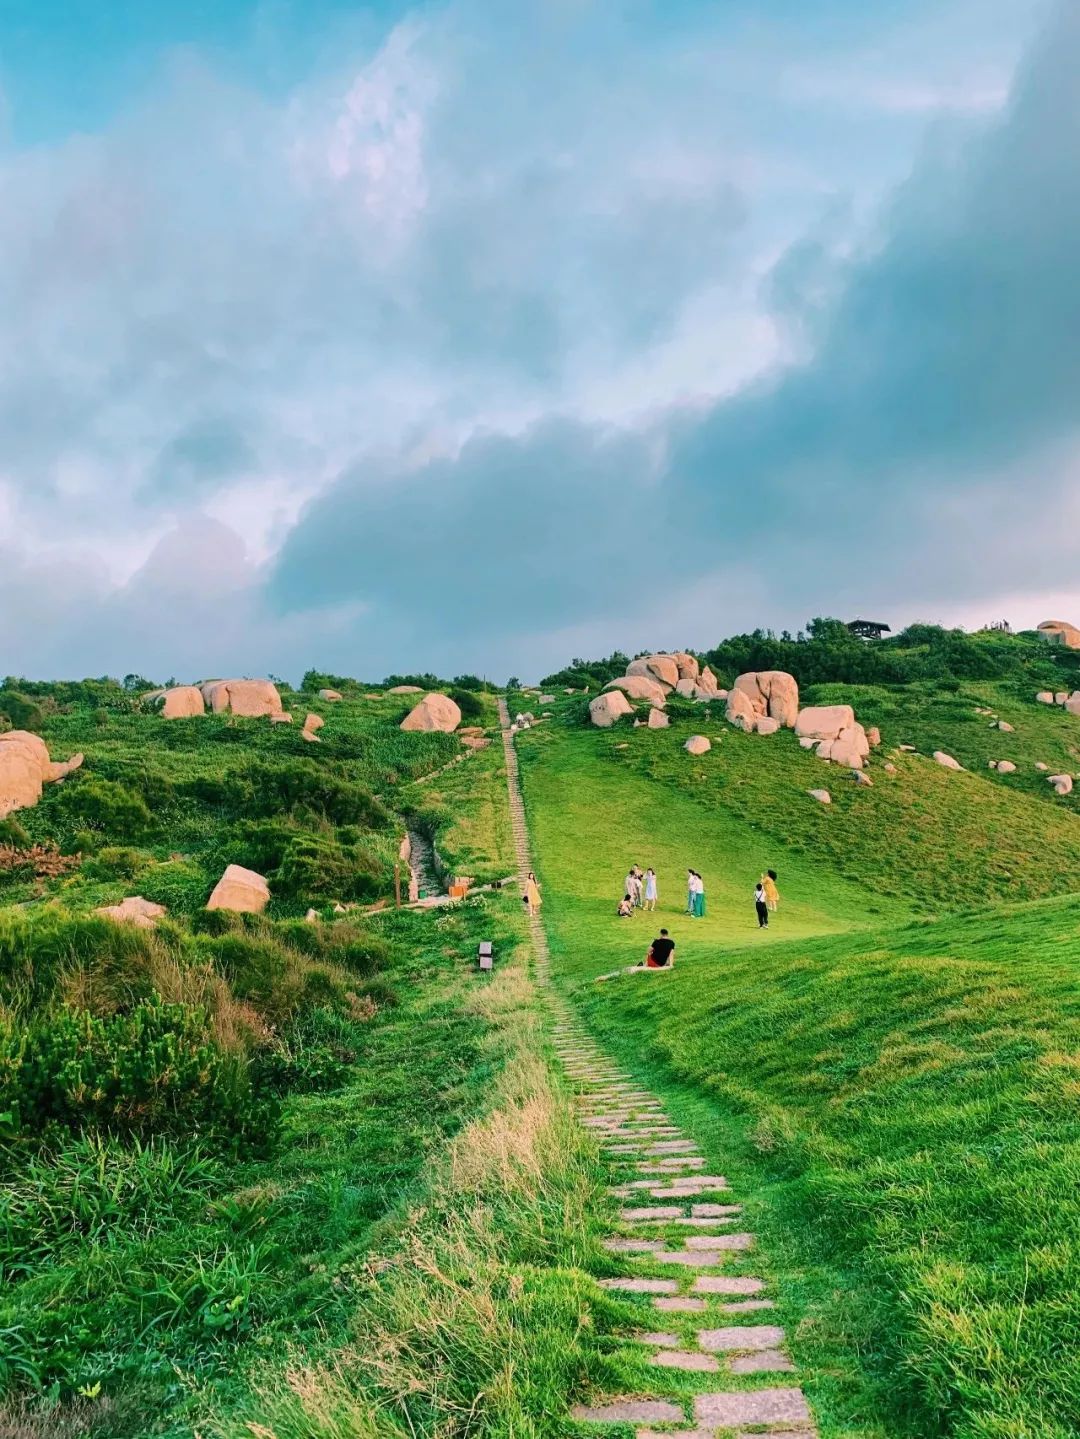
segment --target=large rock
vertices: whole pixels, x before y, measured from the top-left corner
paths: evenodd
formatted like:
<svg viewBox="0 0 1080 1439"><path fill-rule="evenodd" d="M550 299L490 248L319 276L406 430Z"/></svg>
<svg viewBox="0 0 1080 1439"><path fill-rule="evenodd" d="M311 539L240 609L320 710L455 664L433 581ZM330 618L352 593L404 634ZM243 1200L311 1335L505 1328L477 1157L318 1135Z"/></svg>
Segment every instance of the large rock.
<svg viewBox="0 0 1080 1439"><path fill-rule="evenodd" d="M854 711L850 705L832 705L830 706L811 706L800 711L795 722L795 734L800 737L808 737L818 740L835 740L841 731L854 725L855 721Z"/></svg>
<svg viewBox="0 0 1080 1439"><path fill-rule="evenodd" d="M701 671L698 681L700 688L708 694L720 696L717 679L710 667L706 666Z"/></svg>
<svg viewBox="0 0 1080 1439"><path fill-rule="evenodd" d="M261 913L269 902L270 892L266 879L258 873L235 864L230 864L215 887L206 906L208 910L227 910L236 912Z"/></svg>
<svg viewBox="0 0 1080 1439"><path fill-rule="evenodd" d="M1080 649L1080 629L1068 622L1059 620L1049 620L1041 623L1037 627L1039 632L1052 643L1069 648Z"/></svg>
<svg viewBox="0 0 1080 1439"><path fill-rule="evenodd" d="M828 790L818 788L814 788L807 791L809 795L821 803L828 805L831 804L831 796Z"/></svg>
<svg viewBox="0 0 1080 1439"><path fill-rule="evenodd" d="M654 729L670 727L670 719L667 713L663 710L656 707L652 707L649 712L648 723L648 727Z"/></svg>
<svg viewBox="0 0 1080 1439"><path fill-rule="evenodd" d="M342 694L333 689L323 688L318 691L319 697L325 701L330 702L340 702L343 698Z"/></svg>
<svg viewBox="0 0 1080 1439"><path fill-rule="evenodd" d="M1004 774L1014 773L1017 767L1014 762L1006 760L999 760L996 765L997 773Z"/></svg>
<svg viewBox="0 0 1080 1439"><path fill-rule="evenodd" d="M604 689L618 688L631 698L637 700L648 700L651 704L661 707L665 706L667 693L664 687L656 678L649 675L628 673L627 675L610 682Z"/></svg>
<svg viewBox="0 0 1080 1439"><path fill-rule="evenodd" d="M820 757L829 759L833 762L855 769L861 769L870 751L871 745L863 726L855 722L841 730L833 741L823 741L818 747L817 753Z"/></svg>
<svg viewBox="0 0 1080 1439"><path fill-rule="evenodd" d="M249 717L265 717L282 711L282 703L276 686L270 680L253 680L229 679L210 683L202 686L203 697L214 713L230 712L235 715Z"/></svg>
<svg viewBox="0 0 1080 1439"><path fill-rule="evenodd" d="M672 657L676 662L680 679L696 679L699 674L699 663L695 657L685 652L675 652Z"/></svg>
<svg viewBox="0 0 1080 1439"><path fill-rule="evenodd" d="M1037 702L1049 705L1054 704L1054 696L1053 692L1043 690L1037 693L1035 697Z"/></svg>
<svg viewBox="0 0 1080 1439"><path fill-rule="evenodd" d="M1075 716L1080 716L1080 689L1072 693L1064 702L1064 707L1067 712Z"/></svg>
<svg viewBox="0 0 1080 1439"><path fill-rule="evenodd" d="M386 693L395 695L408 694L423 694L422 687L411 685L398 685L390 688Z"/></svg>
<svg viewBox="0 0 1080 1439"><path fill-rule="evenodd" d="M176 686L154 694L153 698L163 718L169 719L201 716L205 714L205 702L201 688L194 686Z"/></svg>
<svg viewBox="0 0 1080 1439"><path fill-rule="evenodd" d="M674 655L656 654L631 661L626 670L627 676L649 677L662 685L669 691L675 689L681 676L679 665Z"/></svg>
<svg viewBox="0 0 1080 1439"><path fill-rule="evenodd" d="M435 692L426 695L410 712L401 723L400 728L405 731L432 731L453 732L459 725L462 717L460 709L456 703L446 695Z"/></svg>
<svg viewBox="0 0 1080 1439"><path fill-rule="evenodd" d="M0 735L0 819L18 809L34 807L40 799L44 785L61 780L82 765L84 757L80 752L64 763L50 761L47 745L39 736L27 731L13 730Z"/></svg>
<svg viewBox="0 0 1080 1439"><path fill-rule="evenodd" d="M699 756L707 752L711 749L711 742L707 737L699 735L694 735L687 739L684 746L685 750L690 754L694 756Z"/></svg>
<svg viewBox="0 0 1080 1439"><path fill-rule="evenodd" d="M1048 781L1059 795L1066 795L1072 792L1073 786L1072 775L1064 773L1048 776Z"/></svg>
<svg viewBox="0 0 1080 1439"><path fill-rule="evenodd" d="M953 757L942 751L938 750L933 752L933 758L935 762L941 766L951 770L958 771L962 770L963 766Z"/></svg>
<svg viewBox="0 0 1080 1439"><path fill-rule="evenodd" d="M154 929L158 920L166 914L166 908L139 896L126 898L117 905L100 907L94 913L120 923L130 923L142 928Z"/></svg>
<svg viewBox="0 0 1080 1439"><path fill-rule="evenodd" d="M759 718L764 717L763 711L756 706L755 697L737 685L729 693L726 704L725 715L729 723L748 732L753 732Z"/></svg>
<svg viewBox="0 0 1080 1439"><path fill-rule="evenodd" d="M737 678L728 698L728 718L733 724L733 697L740 692L745 695L756 715L777 719L782 726L794 727L798 716L798 686L793 676L783 671L745 672ZM737 702L734 713L745 714L744 708Z"/></svg>
<svg viewBox="0 0 1080 1439"><path fill-rule="evenodd" d="M778 719L768 716L761 716L757 718L755 726L756 732L761 735L767 735L775 733L781 728L781 724Z"/></svg>
<svg viewBox="0 0 1080 1439"><path fill-rule="evenodd" d="M633 713L633 708L623 691L619 689L607 691L593 698L588 705L592 724L599 727L611 727L619 718Z"/></svg>

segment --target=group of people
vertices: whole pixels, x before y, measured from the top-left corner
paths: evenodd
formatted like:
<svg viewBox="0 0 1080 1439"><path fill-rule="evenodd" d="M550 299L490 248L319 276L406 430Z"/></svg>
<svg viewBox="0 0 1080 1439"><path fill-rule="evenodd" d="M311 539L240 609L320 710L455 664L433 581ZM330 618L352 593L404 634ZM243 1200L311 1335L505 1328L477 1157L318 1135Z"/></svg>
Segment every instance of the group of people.
<svg viewBox="0 0 1080 1439"><path fill-rule="evenodd" d="M651 867L643 871L640 866L632 864L624 882L624 895L617 907L617 915L621 918L632 918L636 910L655 911L658 898L658 885L656 871ZM759 928L768 927L769 915L777 910L779 902L776 870L768 869L760 878L755 886L754 899ZM693 869L687 869L687 898L686 913L691 917L700 918L705 916L705 886L701 874Z"/></svg>
<svg viewBox="0 0 1080 1439"><path fill-rule="evenodd" d="M630 868L624 883L624 895L617 908L618 917L625 918L633 916L635 909L650 911L655 909L658 896L657 878L655 872L651 867L644 871L635 863Z"/></svg>

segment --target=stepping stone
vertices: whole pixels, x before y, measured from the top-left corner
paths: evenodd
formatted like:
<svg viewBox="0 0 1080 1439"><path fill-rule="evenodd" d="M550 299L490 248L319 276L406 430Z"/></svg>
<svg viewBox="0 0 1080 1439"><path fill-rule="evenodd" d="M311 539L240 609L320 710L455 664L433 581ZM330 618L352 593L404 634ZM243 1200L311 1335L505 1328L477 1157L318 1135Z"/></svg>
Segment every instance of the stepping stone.
<svg viewBox="0 0 1080 1439"><path fill-rule="evenodd" d="M662 1250L652 1252L651 1257L656 1263L681 1265L698 1269L716 1268L723 1262L720 1254L715 1251L704 1252L700 1251L670 1250Z"/></svg>
<svg viewBox="0 0 1080 1439"><path fill-rule="evenodd" d="M620 1219L630 1222L636 1221L659 1222L685 1218L684 1207L676 1204L666 1206L652 1206L623 1209L620 1213Z"/></svg>
<svg viewBox="0 0 1080 1439"><path fill-rule="evenodd" d="M641 1152L642 1146L638 1144L626 1143L621 1143L617 1144L604 1144L605 1152L612 1155L633 1155Z"/></svg>
<svg viewBox="0 0 1080 1439"><path fill-rule="evenodd" d="M784 1343L784 1331L780 1326L766 1325L740 1326L698 1331L697 1340L700 1347L707 1352L733 1352L772 1349Z"/></svg>
<svg viewBox="0 0 1080 1439"><path fill-rule="evenodd" d="M605 1250L615 1253L640 1253L661 1251L664 1247L662 1241L641 1240L629 1238L612 1238L603 1240L602 1246Z"/></svg>
<svg viewBox="0 0 1080 1439"><path fill-rule="evenodd" d="M727 1205L711 1203L696 1203L691 1206L691 1215L695 1217L712 1218L736 1214L741 1212L742 1205Z"/></svg>
<svg viewBox="0 0 1080 1439"><path fill-rule="evenodd" d="M598 1280L599 1287L610 1290L622 1292L661 1295L672 1295L677 1293L678 1285L675 1280L640 1277L612 1278Z"/></svg>
<svg viewBox="0 0 1080 1439"><path fill-rule="evenodd" d="M774 1309L776 1306L774 1301L767 1299L752 1299L733 1303L725 1303L720 1306L724 1313L732 1314Z"/></svg>
<svg viewBox="0 0 1080 1439"><path fill-rule="evenodd" d="M677 1335L664 1332L644 1332L633 1335L636 1342L657 1347L666 1347L677 1348L682 1341Z"/></svg>
<svg viewBox="0 0 1080 1439"><path fill-rule="evenodd" d="M706 1162L704 1157L695 1155L682 1158L640 1163L636 1167L639 1173L670 1175L679 1171L693 1170L703 1168ZM685 1175L690 1179L694 1175Z"/></svg>
<svg viewBox="0 0 1080 1439"><path fill-rule="evenodd" d="M718 1231L719 1226L735 1223L735 1216L716 1219L714 1218L690 1217L682 1217L670 1222L683 1226L706 1228L712 1231Z"/></svg>
<svg viewBox="0 0 1080 1439"><path fill-rule="evenodd" d="M655 1184L647 1186L652 1198L681 1198L694 1195L706 1191L724 1190L728 1188L727 1181L721 1176L687 1176L678 1184L656 1186Z"/></svg>
<svg viewBox="0 0 1080 1439"><path fill-rule="evenodd" d="M714 1430L689 1430L674 1431L638 1430L635 1439L714 1439ZM753 1436L740 1436L740 1439L769 1439L768 1435L757 1434Z"/></svg>
<svg viewBox="0 0 1080 1439"><path fill-rule="evenodd" d="M698 1235L684 1236L683 1241L684 1247L690 1250L721 1250L733 1247L723 1242L734 1236L722 1234L696 1236ZM713 1226L717 1221L711 1220L701 1221Z"/></svg>
<svg viewBox="0 0 1080 1439"><path fill-rule="evenodd" d="M614 1423L621 1422L656 1422L663 1423L678 1422L684 1418L682 1408L668 1401L619 1399L605 1402L597 1406L576 1405L570 1415L576 1420L584 1422Z"/></svg>
<svg viewBox="0 0 1080 1439"><path fill-rule="evenodd" d="M697 1313L705 1311L708 1307L705 1300L684 1296L679 1296L674 1298L656 1298L653 1302L656 1308L664 1312L690 1312Z"/></svg>
<svg viewBox="0 0 1080 1439"><path fill-rule="evenodd" d="M717 1359L707 1354L665 1349L657 1352L653 1357L651 1362L660 1367L699 1372L716 1372L720 1369Z"/></svg>
<svg viewBox="0 0 1080 1439"><path fill-rule="evenodd" d="M666 1141L655 1146L651 1152L657 1154L674 1153L693 1150L698 1147L694 1141L687 1139Z"/></svg>
<svg viewBox="0 0 1080 1439"><path fill-rule="evenodd" d="M731 1251L743 1251L751 1249L755 1242L755 1235L746 1232L724 1234L716 1237L715 1249ZM692 1243L692 1239L688 1238L686 1242L689 1247Z"/></svg>
<svg viewBox="0 0 1080 1439"><path fill-rule="evenodd" d="M693 1288L696 1293L729 1294L753 1295L758 1293L765 1287L762 1280L746 1276L713 1276L703 1275L696 1279Z"/></svg>
<svg viewBox="0 0 1080 1439"><path fill-rule="evenodd" d="M802 1391L797 1388L775 1388L748 1392L702 1394L695 1397L694 1404L695 1419L701 1425L718 1427L722 1425L761 1424L782 1420L805 1421L812 1417Z"/></svg>
<svg viewBox="0 0 1080 1439"><path fill-rule="evenodd" d="M734 1358L729 1361L728 1370L735 1375L765 1372L795 1372L795 1366L785 1354L777 1350L764 1350Z"/></svg>

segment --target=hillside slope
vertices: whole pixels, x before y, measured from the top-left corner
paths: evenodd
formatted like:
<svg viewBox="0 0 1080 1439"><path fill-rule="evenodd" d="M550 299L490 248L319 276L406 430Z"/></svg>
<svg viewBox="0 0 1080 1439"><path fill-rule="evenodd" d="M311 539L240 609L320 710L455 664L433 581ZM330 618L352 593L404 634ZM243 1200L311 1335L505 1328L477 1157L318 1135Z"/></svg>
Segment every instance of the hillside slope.
<svg viewBox="0 0 1080 1439"><path fill-rule="evenodd" d="M1080 1407L1080 1249L1080 1123L1077 1106L1080 1035L1080 899L1072 898L980 917L717 954L662 978L631 975L582 994L588 1017L606 1043L642 1073L687 1086L708 1100L709 1111L738 1117L726 1140L767 1183L769 1205L761 1219L763 1242L789 1249L790 1284L806 1305L797 1353L820 1366L831 1346L858 1357L862 1382L889 1434L996 1436L1071 1436ZM818 1381L826 1402L845 1386L825 1372ZM847 1396L852 1417L864 1411L854 1388Z"/></svg>

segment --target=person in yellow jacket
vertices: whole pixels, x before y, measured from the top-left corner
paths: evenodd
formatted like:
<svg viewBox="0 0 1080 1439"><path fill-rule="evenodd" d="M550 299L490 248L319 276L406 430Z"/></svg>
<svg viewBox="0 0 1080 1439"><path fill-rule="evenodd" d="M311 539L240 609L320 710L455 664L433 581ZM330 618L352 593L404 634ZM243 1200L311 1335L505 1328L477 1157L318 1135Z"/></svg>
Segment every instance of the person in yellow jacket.
<svg viewBox="0 0 1080 1439"><path fill-rule="evenodd" d="M775 871L769 870L760 878L768 909L773 912L777 911L779 900L779 895L776 882L777 876Z"/></svg>
<svg viewBox="0 0 1080 1439"><path fill-rule="evenodd" d="M530 916L538 915L542 900L534 872L530 871L525 882L524 892L522 897Z"/></svg>

